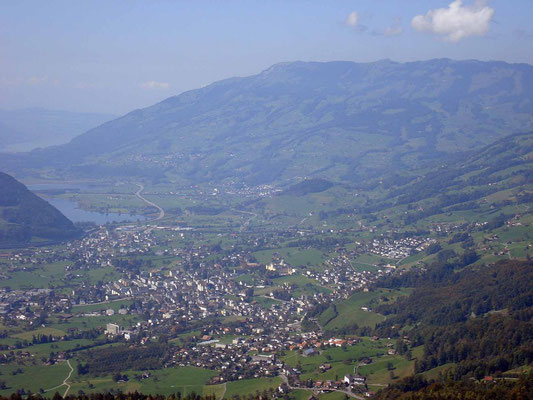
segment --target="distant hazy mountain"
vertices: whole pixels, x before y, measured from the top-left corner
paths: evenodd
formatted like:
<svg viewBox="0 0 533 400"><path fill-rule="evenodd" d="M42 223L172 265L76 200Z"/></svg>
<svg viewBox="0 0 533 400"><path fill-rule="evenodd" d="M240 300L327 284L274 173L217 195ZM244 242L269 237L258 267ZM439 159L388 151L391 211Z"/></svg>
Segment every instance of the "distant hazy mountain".
<svg viewBox="0 0 533 400"><path fill-rule="evenodd" d="M350 181L378 175L387 170L417 166L430 159L445 159L447 154L478 149L508 134L533 130L533 66L498 62L460 61L440 59L425 62L401 63L386 61L361 64L350 62L298 62L278 64L257 75L220 81L201 89L190 91L104 124L57 148L34 151L26 157L4 157L0 164L14 170L26 167L56 167L63 174L136 175L200 181L240 180L253 185L306 177Z"/></svg>
<svg viewBox="0 0 533 400"><path fill-rule="evenodd" d="M59 240L69 238L79 233L71 222L63 214L47 202L30 191L24 185L5 173L0 172L0 248L9 245L17 245L27 243L33 240Z"/></svg>
<svg viewBox="0 0 533 400"><path fill-rule="evenodd" d="M39 108L26 109L9 111L0 109L0 151L28 151L35 148L68 143L72 138L116 117L110 114L84 113L50 110Z"/></svg>

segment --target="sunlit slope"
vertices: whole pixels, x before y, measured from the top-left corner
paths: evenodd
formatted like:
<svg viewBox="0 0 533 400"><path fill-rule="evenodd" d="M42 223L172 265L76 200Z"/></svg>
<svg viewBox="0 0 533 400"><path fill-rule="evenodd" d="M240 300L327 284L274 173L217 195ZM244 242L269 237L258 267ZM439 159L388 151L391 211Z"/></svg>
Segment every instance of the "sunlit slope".
<svg viewBox="0 0 533 400"><path fill-rule="evenodd" d="M528 211L528 204L533 201L533 133L508 136L470 155L456 159L452 162L444 164L421 175L401 178L397 177L395 182L404 182L400 185L391 184L382 201L374 202L373 207L380 208L394 205L393 212L398 212L402 214L401 218L407 223L415 222L419 219L443 213L485 209L505 211L505 207L511 205L523 205L522 212Z"/></svg>

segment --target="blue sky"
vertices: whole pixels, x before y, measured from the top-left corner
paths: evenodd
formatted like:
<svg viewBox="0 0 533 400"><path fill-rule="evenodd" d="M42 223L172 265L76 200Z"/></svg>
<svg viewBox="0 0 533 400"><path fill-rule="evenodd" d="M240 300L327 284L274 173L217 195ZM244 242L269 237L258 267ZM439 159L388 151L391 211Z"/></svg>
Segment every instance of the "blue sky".
<svg viewBox="0 0 533 400"><path fill-rule="evenodd" d="M157 0L13 1L5 0L0 5L0 108L36 107L121 114L136 108L145 107L172 95L202 86L223 78L255 74L278 62L298 60L312 61L346 60L365 62L388 58L398 61L410 61L444 57L533 63L533 0L323 0L252 0L186 1Z"/></svg>

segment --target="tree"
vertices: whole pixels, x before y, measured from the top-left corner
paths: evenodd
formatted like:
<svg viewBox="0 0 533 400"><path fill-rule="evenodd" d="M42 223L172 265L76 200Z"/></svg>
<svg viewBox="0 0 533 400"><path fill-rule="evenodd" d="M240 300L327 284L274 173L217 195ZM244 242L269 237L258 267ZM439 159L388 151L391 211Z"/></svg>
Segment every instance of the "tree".
<svg viewBox="0 0 533 400"><path fill-rule="evenodd" d="M435 243L430 244L426 250L426 254L429 255L435 254L435 253L439 252L442 248L442 246L437 242Z"/></svg>
<svg viewBox="0 0 533 400"><path fill-rule="evenodd" d="M63 397L56 391L52 399L53 400L63 400Z"/></svg>

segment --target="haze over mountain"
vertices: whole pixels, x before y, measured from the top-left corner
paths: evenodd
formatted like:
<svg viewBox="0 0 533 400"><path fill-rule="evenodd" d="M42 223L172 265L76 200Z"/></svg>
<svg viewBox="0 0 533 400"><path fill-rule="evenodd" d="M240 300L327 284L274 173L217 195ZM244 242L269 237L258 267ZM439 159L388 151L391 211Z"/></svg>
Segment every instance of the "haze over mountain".
<svg viewBox="0 0 533 400"><path fill-rule="evenodd" d="M438 59L424 62L398 63L387 60L362 64L350 62L298 62L277 64L257 75L225 80L169 98L153 106L132 112L89 131L65 145L32 152L24 156L4 156L1 167L18 172L25 168L55 167L63 176L98 175L128 175L200 182L232 179L254 185L311 177L324 177L336 180L355 181L395 169L423 165L428 159L437 160L451 154L480 148L504 136L533 129L533 67L525 64L509 64L501 62L460 61Z"/></svg>
<svg viewBox="0 0 533 400"><path fill-rule="evenodd" d="M110 114L84 113L36 108L29 108L18 110L0 110L0 150L5 151L28 151L38 147L45 147L67 143L73 138L99 125L116 117Z"/></svg>
<svg viewBox="0 0 533 400"><path fill-rule="evenodd" d="M28 243L34 239L42 241L52 241L70 238L78 233L72 222L54 207L44 200L27 189L26 186L7 174L0 172L0 222L0 246L14 246Z"/></svg>

